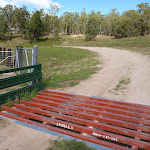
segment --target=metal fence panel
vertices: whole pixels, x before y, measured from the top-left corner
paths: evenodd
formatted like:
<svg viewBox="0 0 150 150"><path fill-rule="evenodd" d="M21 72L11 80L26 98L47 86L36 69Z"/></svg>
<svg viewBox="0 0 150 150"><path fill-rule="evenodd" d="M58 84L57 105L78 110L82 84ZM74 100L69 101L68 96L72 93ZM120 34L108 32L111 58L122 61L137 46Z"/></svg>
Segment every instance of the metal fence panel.
<svg viewBox="0 0 150 150"><path fill-rule="evenodd" d="M26 87L22 88L6 93L0 95L0 104L1 104L7 101L8 98L12 100L13 99L17 96L18 97L20 97L22 92L29 91L31 91L36 88L37 90L41 90L42 88L42 77L41 64L37 64L39 65L28 66L20 68L11 69L5 70L1 70L0 73L1 74L13 72L25 70L34 68L35 70L35 72L27 73L24 74L11 77L2 79L0 79L0 89L2 89L16 85L27 82L28 81L33 81L33 80L37 82L31 82L35 84L33 84Z"/></svg>

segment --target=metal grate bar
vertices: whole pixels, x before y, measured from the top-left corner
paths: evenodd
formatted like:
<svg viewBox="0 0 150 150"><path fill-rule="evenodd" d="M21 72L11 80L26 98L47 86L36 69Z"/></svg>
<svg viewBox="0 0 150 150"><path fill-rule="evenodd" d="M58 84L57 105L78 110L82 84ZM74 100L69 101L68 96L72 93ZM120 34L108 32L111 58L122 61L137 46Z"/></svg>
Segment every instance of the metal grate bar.
<svg viewBox="0 0 150 150"><path fill-rule="evenodd" d="M138 104L129 106L125 102L125 104L113 102L113 100L109 100L105 99L89 97L72 94L65 93L54 91L46 91L28 101L21 100L19 104L13 104L13 107L11 108L4 106L2 107L4 111L0 112L0 114L8 117L12 118L51 130L61 133L65 134L95 143L101 145L115 149L150 149L150 114L147 105L141 105L144 107L138 107L137 108Z"/></svg>
<svg viewBox="0 0 150 150"><path fill-rule="evenodd" d="M99 106L91 104L88 104L83 101L79 103L79 102L73 100L73 99L70 101L56 98L44 96L43 95L39 95L35 97L37 98L47 100L48 100L61 103L74 105L75 106L80 106L93 109L99 110L106 111L114 113L119 114L130 116L140 118L150 119L150 115L146 114L138 113L130 111L127 111L119 109L108 107L103 106Z"/></svg>
<svg viewBox="0 0 150 150"><path fill-rule="evenodd" d="M24 122L34 125L48 129L54 131L64 134L77 138L91 142L101 145L109 147L115 149L120 150L124 149L125 150L129 150L131 149L122 146L107 142L108 141L105 141L97 139L91 137L90 139L87 137L86 136L75 133L73 133L69 131L55 127L54 127L50 125L43 124L33 121L31 121L31 120L20 117L10 114L2 112L0 112L0 116L1 115L14 119Z"/></svg>
<svg viewBox="0 0 150 150"><path fill-rule="evenodd" d="M79 102L84 102L88 104L92 104L100 106L104 106L108 107L115 108L123 110L132 111L140 113L143 113L150 114L150 109L147 109L137 108L129 106L125 106L117 104L113 104L106 102L97 101L93 99L93 100L84 99L82 98L83 99L79 98L74 97L76 98L74 98L67 96L58 95L45 92L41 92L41 95L46 96L57 98L63 99L65 100L69 100Z"/></svg>
<svg viewBox="0 0 150 150"><path fill-rule="evenodd" d="M99 110L90 109L85 107L80 107L68 105L61 103L54 102L45 100L43 100L39 99L35 98L30 99L35 102L42 103L55 106L64 108L73 110L82 111L88 113L97 115L101 116L105 116L111 118L122 120L130 122L136 122L134 123L144 124L144 122L148 123L149 125L149 120L145 120L132 117L122 115L114 114L112 113Z"/></svg>
<svg viewBox="0 0 150 150"><path fill-rule="evenodd" d="M128 106L137 108L141 107L139 108L148 109L149 111L150 107L150 106L146 105L139 104L126 102L111 100L112 99L99 98L86 96L73 94L69 93L65 93L56 91L52 91L48 90L50 91L44 91L48 93L53 93L59 95L72 97L84 99L94 100L106 102L115 104L119 104L124 106Z"/></svg>

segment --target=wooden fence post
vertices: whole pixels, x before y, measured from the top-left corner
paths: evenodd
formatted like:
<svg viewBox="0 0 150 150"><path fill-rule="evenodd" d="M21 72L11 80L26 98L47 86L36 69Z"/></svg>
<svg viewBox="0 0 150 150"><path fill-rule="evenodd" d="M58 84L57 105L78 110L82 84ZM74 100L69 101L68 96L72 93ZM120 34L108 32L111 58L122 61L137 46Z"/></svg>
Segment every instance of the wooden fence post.
<svg viewBox="0 0 150 150"><path fill-rule="evenodd" d="M6 54L5 56L6 53L5 50L7 49L5 48L3 48L3 53L2 51L3 56L2 59L5 59ZM2 63L5 64L5 61Z"/></svg>
<svg viewBox="0 0 150 150"><path fill-rule="evenodd" d="M2 47L0 47L0 60L2 60Z"/></svg>
<svg viewBox="0 0 150 150"><path fill-rule="evenodd" d="M7 65L9 67L11 67L11 56L10 58L11 55L11 49L8 49L9 52L10 51L9 53L8 51L8 56Z"/></svg>

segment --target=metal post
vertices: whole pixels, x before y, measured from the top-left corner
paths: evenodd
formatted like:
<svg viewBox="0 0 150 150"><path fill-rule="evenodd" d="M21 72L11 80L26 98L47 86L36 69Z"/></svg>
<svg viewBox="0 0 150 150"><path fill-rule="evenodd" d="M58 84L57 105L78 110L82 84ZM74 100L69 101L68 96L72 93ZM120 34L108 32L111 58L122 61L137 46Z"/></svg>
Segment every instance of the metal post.
<svg viewBox="0 0 150 150"><path fill-rule="evenodd" d="M7 65L8 67L12 67L11 61L11 57L9 56L11 56L11 49L9 49L7 50L10 51L9 53L8 51L8 55Z"/></svg>
<svg viewBox="0 0 150 150"><path fill-rule="evenodd" d="M36 65L37 63L37 59L38 49L38 45L34 45L34 47L32 55L32 65Z"/></svg>
<svg viewBox="0 0 150 150"><path fill-rule="evenodd" d="M37 65L37 59L38 49L38 45L34 45L34 48L32 52L32 65ZM35 72L37 70L34 68L33 67L32 72ZM37 82L34 80L33 79L32 84L35 84Z"/></svg>
<svg viewBox="0 0 150 150"><path fill-rule="evenodd" d="M18 65L19 69L21 67L23 67L23 47L19 46L16 46L16 48L18 55L19 67Z"/></svg>

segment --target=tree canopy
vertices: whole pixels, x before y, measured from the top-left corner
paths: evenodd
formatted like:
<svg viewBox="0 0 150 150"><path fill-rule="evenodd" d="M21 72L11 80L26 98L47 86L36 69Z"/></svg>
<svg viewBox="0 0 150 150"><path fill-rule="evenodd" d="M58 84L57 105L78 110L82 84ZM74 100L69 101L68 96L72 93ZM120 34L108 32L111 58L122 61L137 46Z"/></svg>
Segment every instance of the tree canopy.
<svg viewBox="0 0 150 150"><path fill-rule="evenodd" d="M43 9L37 10L31 14L28 12L26 7L19 8L15 6L10 5L6 5L4 8L0 8L0 39L5 39L6 34L8 39L14 34L18 34L25 38L28 38L32 40L37 40L40 36L45 35L52 34L56 40L61 32L63 35L76 34L86 34L86 40L95 40L95 38L98 34L102 35L113 36L116 38L128 37L148 35L150 32L150 8L149 3L142 3L137 5L137 9L130 10L126 11L121 14L115 8L111 10L108 14L104 15L101 14L101 11L96 12L94 11L87 13L85 8L80 12L66 12L58 18L57 13L60 10L55 5L50 8L48 13L45 13Z"/></svg>

